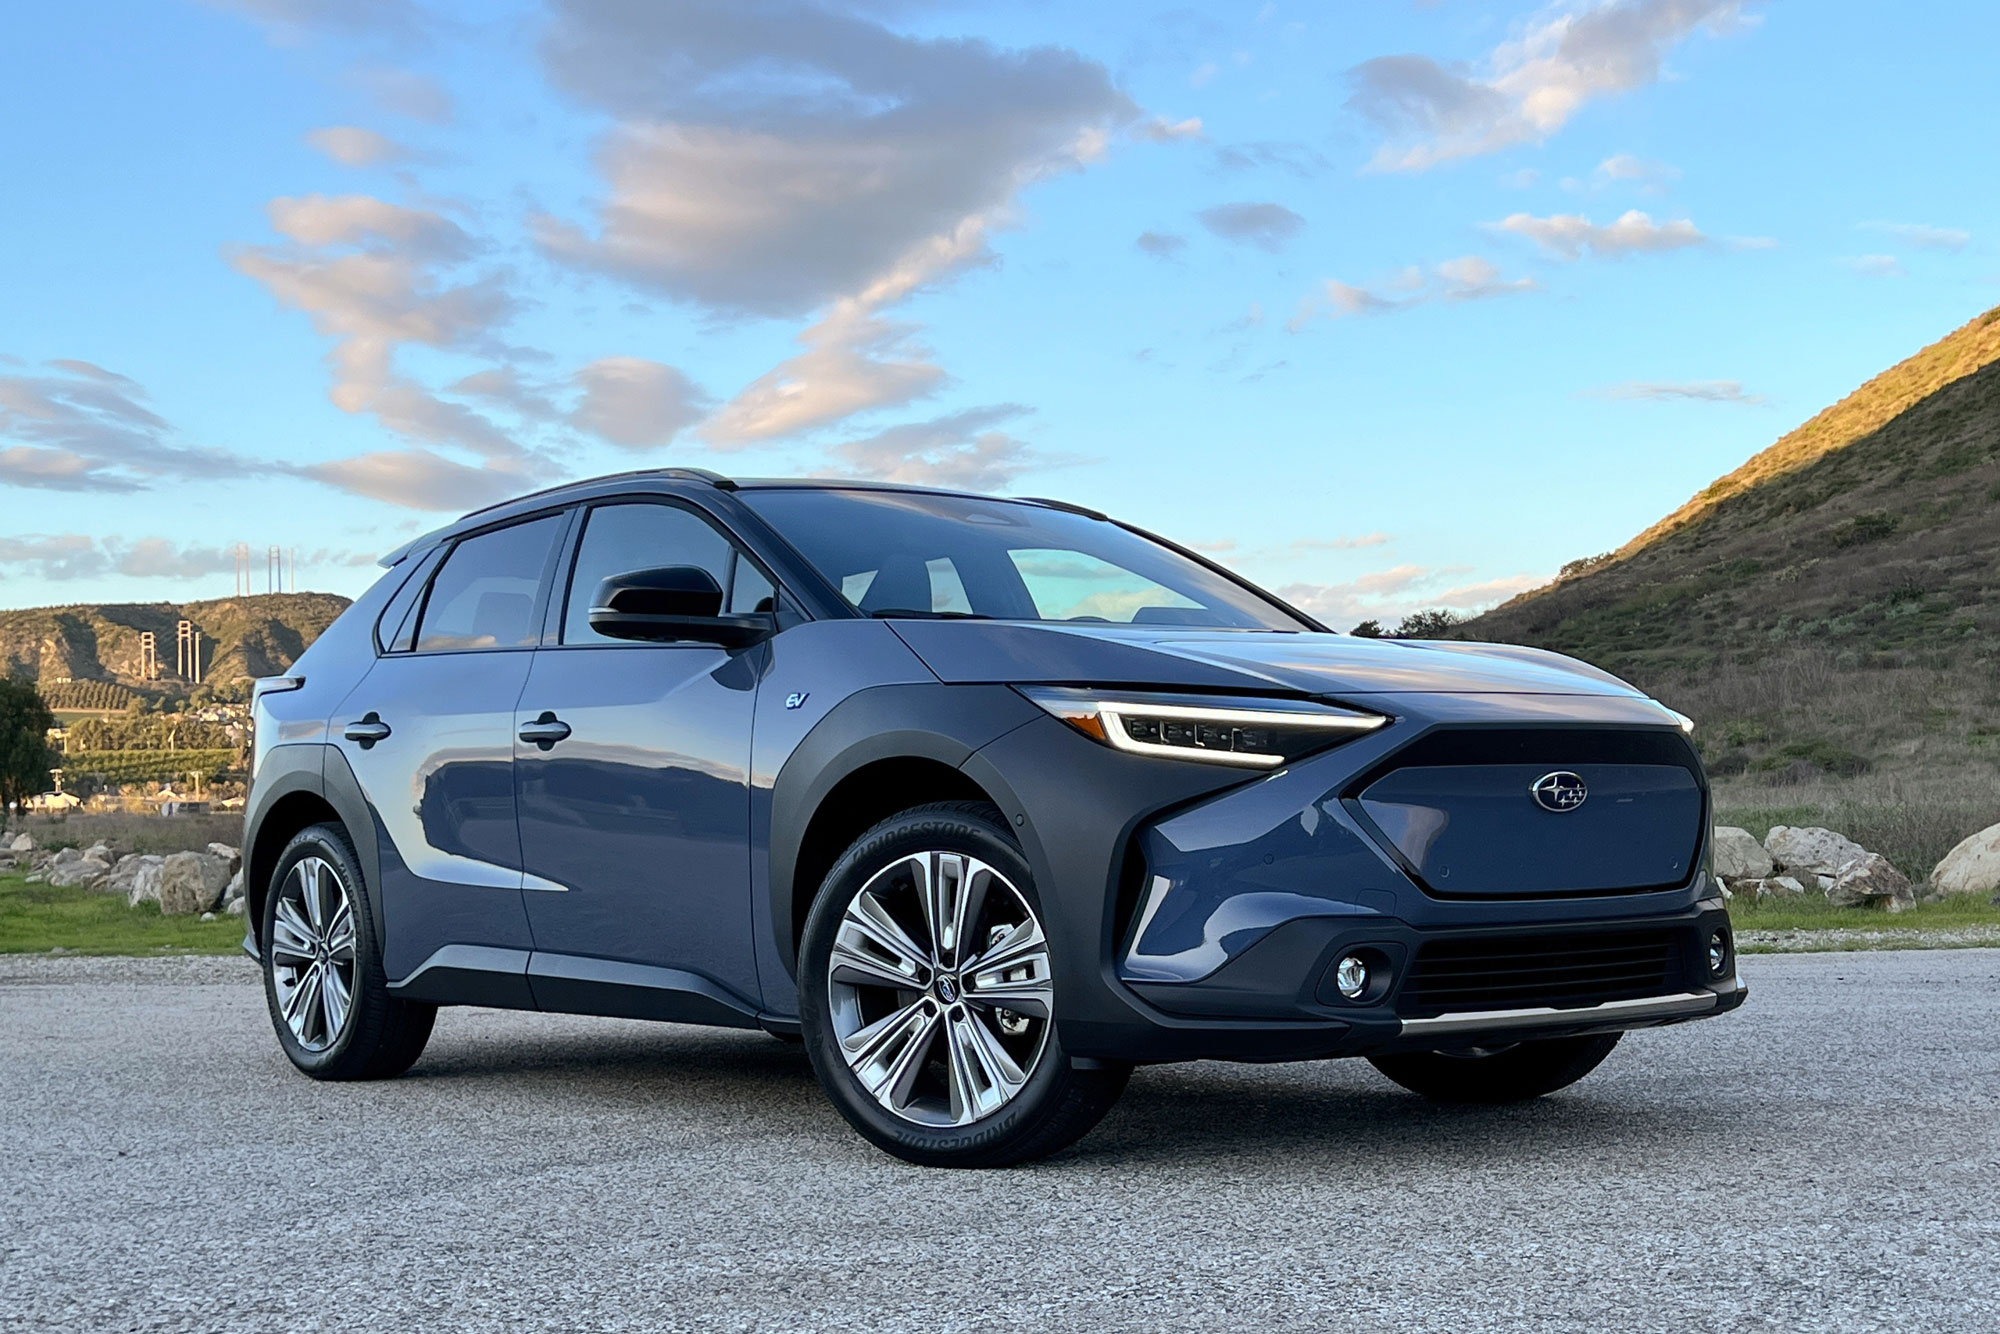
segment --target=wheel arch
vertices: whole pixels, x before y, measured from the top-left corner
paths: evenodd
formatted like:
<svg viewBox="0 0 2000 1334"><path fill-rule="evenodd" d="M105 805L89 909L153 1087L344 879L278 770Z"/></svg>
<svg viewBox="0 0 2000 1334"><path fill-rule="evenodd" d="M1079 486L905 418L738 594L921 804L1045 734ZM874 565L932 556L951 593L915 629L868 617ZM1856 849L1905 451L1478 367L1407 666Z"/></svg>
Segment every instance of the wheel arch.
<svg viewBox="0 0 2000 1334"><path fill-rule="evenodd" d="M322 822L340 825L352 843L366 879L367 899L379 938L383 926L379 872L380 854L371 807L344 756L336 749L318 744L276 747L266 755L256 780L246 827L243 870L248 934L261 951L262 914L273 871L286 845L302 830Z"/></svg>
<svg viewBox="0 0 2000 1334"><path fill-rule="evenodd" d="M769 842L769 930L783 965L795 978L798 943L813 899L828 869L864 830L897 811L937 801L972 800L990 802L1016 823L1020 812L1010 793L966 772L965 764L981 746L1042 714L1032 705L1005 686L951 686L924 684L873 688L844 700L804 738L777 775L772 791Z"/></svg>

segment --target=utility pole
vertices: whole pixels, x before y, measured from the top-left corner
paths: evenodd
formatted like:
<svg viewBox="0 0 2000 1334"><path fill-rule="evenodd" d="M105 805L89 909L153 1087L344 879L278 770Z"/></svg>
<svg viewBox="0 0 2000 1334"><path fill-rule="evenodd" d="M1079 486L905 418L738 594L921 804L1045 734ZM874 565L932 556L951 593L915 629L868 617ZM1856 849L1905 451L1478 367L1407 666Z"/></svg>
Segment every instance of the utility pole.
<svg viewBox="0 0 2000 1334"><path fill-rule="evenodd" d="M139 674L143 680L157 680L159 676L159 664L155 632L147 631L141 633Z"/></svg>
<svg viewBox="0 0 2000 1334"><path fill-rule="evenodd" d="M177 673L192 683L199 684L203 678L200 657L200 635L191 622L184 619L177 623L176 647L177 651Z"/></svg>

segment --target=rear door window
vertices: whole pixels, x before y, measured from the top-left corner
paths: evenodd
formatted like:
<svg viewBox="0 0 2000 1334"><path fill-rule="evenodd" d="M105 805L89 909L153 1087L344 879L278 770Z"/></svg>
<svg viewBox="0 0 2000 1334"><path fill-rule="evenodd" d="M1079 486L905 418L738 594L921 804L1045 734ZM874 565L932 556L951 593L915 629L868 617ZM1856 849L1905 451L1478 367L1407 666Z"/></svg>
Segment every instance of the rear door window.
<svg viewBox="0 0 2000 1334"><path fill-rule="evenodd" d="M418 652L457 651L527 647L536 643L538 623L535 614L551 551L562 530L563 516L552 515L466 538L455 545L432 581L414 645Z"/></svg>

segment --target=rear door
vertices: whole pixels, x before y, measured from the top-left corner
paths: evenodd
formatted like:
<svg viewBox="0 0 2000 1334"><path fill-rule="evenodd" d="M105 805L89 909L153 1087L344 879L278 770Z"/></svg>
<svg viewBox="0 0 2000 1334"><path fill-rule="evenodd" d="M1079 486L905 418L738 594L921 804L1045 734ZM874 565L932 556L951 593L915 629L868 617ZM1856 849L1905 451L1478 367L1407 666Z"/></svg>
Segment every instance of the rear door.
<svg viewBox="0 0 2000 1334"><path fill-rule="evenodd" d="M544 1007L716 1021L756 1014L758 990L752 947L749 887L749 759L756 688L767 651L762 645L734 652L696 643L640 644L597 636L587 623L591 593L608 575L673 565L701 566L714 576L732 611L769 610L774 596L772 580L698 510L663 499L600 503L586 512L551 618L558 626L535 655L516 715L515 773L524 866L530 880L561 887L561 892L528 893L526 904L536 945L534 992ZM579 959L616 961L617 968L582 966ZM681 993L679 997L643 996L646 990Z"/></svg>
<svg viewBox="0 0 2000 1334"><path fill-rule="evenodd" d="M552 513L462 538L446 553L400 630L333 720L332 734L372 805L378 822L386 974L394 983L427 965L460 974L524 969L531 938L522 899L523 874L513 786L514 712L532 663L554 560L570 516Z"/></svg>

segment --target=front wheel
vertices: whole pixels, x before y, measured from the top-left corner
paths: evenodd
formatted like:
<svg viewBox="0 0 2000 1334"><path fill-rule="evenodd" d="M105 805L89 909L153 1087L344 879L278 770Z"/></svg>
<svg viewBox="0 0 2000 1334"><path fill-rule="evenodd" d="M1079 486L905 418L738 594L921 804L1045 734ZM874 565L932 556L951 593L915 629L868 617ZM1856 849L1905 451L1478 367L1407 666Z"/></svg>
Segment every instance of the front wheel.
<svg viewBox="0 0 2000 1334"><path fill-rule="evenodd" d="M836 1107L864 1137L895 1156L926 1166L1000 1167L1045 1157L1077 1141L1099 1121L1121 1094L1131 1067L1074 1061L1062 1049L1054 1022L1059 1001L1037 894L1028 865L998 811L980 803L942 803L909 810L864 833L829 873L807 920L800 955L801 1017L807 1055Z"/></svg>
<svg viewBox="0 0 2000 1334"><path fill-rule="evenodd" d="M1429 1098L1443 1102L1497 1104L1530 1100L1569 1086L1593 1071L1619 1043L1620 1033L1528 1041L1492 1050L1477 1048L1396 1054L1369 1058L1375 1068L1400 1086Z"/></svg>
<svg viewBox="0 0 2000 1334"><path fill-rule="evenodd" d="M321 823L294 835L277 860L262 914L262 956L268 1008L281 1048L299 1070L319 1080L385 1079L405 1072L420 1056L432 1030L436 1007L390 996L364 879L350 840L340 826Z"/></svg>

